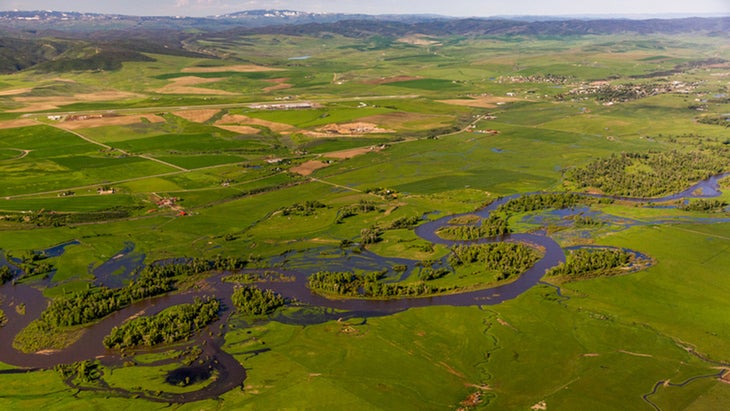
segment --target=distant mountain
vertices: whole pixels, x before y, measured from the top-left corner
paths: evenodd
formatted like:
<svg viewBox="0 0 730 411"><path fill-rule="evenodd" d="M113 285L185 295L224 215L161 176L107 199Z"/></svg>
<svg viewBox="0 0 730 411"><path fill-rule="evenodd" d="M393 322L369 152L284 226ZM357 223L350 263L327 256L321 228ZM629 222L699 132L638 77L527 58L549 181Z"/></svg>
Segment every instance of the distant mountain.
<svg viewBox="0 0 730 411"><path fill-rule="evenodd" d="M260 33L298 35L317 35L323 33L335 33L350 37L365 37L375 35L392 37L413 34L422 34L436 36L469 35L474 36L554 36L577 35L603 35L627 33L644 34L661 33L665 34L704 33L721 36L730 36L730 17L708 18L656 19L642 20L620 19L586 20L582 19L542 20L538 21L526 20L492 19L471 18L467 19L442 19L411 22L392 21L344 20L331 23L312 23L293 25L270 26L257 28L235 28L229 33L240 35Z"/></svg>
<svg viewBox="0 0 730 411"><path fill-rule="evenodd" d="M242 27L249 28L284 25L295 25L311 23L325 24L346 20L390 21L412 23L433 20L444 20L449 18L432 15L376 15L329 13L313 13L289 10L249 10L229 14L207 17L145 16L48 11L0 11L0 28L36 31L54 30L59 31L72 31L121 30L132 28L152 30L159 29L197 29L207 31L216 31Z"/></svg>
<svg viewBox="0 0 730 411"><path fill-rule="evenodd" d="M317 23L327 23L345 20L363 20L386 21L417 22L421 21L454 19L456 18L437 15L427 14L389 14L379 15L357 14L329 13L317 13L288 10L284 10L262 9L263 10L250 10L237 12L215 17L217 19L230 20L228 19L241 20L246 20L252 22L258 21L265 22L269 25L273 23L286 24Z"/></svg>
<svg viewBox="0 0 730 411"><path fill-rule="evenodd" d="M0 37L0 73L10 73L28 68L53 60L66 51L71 46L66 42L47 40L36 40L18 39L6 37Z"/></svg>
<svg viewBox="0 0 730 411"><path fill-rule="evenodd" d="M46 11L26 11L0 12L0 74L32 68L44 71L95 70L116 70L124 61L149 61L150 57L142 53L162 54L211 58L216 56L199 53L193 45L199 40L208 37L219 39L261 34L279 34L296 36L334 34L365 39L375 37L381 41L413 34L437 36L544 36L601 35L626 33L641 35L656 33L671 34L699 33L718 36L730 37L730 17L632 20L628 19L547 19L543 20L521 19L487 19L477 18L459 19L428 15L382 15L378 16L303 12L288 10L252 10L205 18L132 16Z"/></svg>
<svg viewBox="0 0 730 411"><path fill-rule="evenodd" d="M198 54L184 50L180 47L175 48L167 47L161 43L156 43L152 40L139 39L139 40L92 41L75 39L17 38L6 36L0 36L0 74L11 73L31 68L43 72L94 71L103 70L107 71L121 68L123 62L140 61L155 61L144 53L191 56L200 58L209 56Z"/></svg>
<svg viewBox="0 0 730 411"><path fill-rule="evenodd" d="M730 32L730 17L658 19L637 20L633 19L537 17L533 16L502 18L455 18L433 15L378 15L327 13L314 13L290 10L251 10L203 18L160 16L132 16L105 14L48 11L0 11L0 30L24 31L28 34L55 32L95 32L115 30L128 31L183 30L198 30L204 32L238 30L245 32L255 31L288 34L312 34L320 32L333 32L345 35L363 35L368 33L382 35L401 35L407 33L418 33L436 35L563 35L633 33L659 33L712 32L720 34Z"/></svg>

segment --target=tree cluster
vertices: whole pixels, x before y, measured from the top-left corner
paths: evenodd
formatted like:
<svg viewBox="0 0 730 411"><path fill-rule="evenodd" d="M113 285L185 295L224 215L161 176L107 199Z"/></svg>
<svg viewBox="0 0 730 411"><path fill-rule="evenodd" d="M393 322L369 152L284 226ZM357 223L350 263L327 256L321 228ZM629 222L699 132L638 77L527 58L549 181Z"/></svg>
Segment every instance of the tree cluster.
<svg viewBox="0 0 730 411"><path fill-rule="evenodd" d="M681 206L680 209L687 211L714 212L723 211L728 205L727 201L720 200L712 200L700 199L698 200L689 202Z"/></svg>
<svg viewBox="0 0 730 411"><path fill-rule="evenodd" d="M134 211L142 207L126 207L118 206L105 210L90 212L76 212L72 213L43 210L33 213L28 214L24 213L9 213L4 215L5 220L31 224L40 227L58 227L73 224L95 222L126 218L132 215Z"/></svg>
<svg viewBox="0 0 730 411"><path fill-rule="evenodd" d="M477 226L470 225L450 226L446 226L439 229L437 233L440 237L449 240L468 241L508 234L510 233L508 222L506 218L492 213L487 219L483 219L481 225Z"/></svg>
<svg viewBox="0 0 730 411"><path fill-rule="evenodd" d="M271 313L281 306L285 305L286 301L282 296L269 289L263 290L256 287L248 286L235 287L232 297L232 301L240 313L251 315L263 315Z"/></svg>
<svg viewBox="0 0 730 411"><path fill-rule="evenodd" d="M368 228L363 228L361 231L361 237L360 242L362 245L373 244L379 242L382 238L383 230L376 226Z"/></svg>
<svg viewBox="0 0 730 411"><path fill-rule="evenodd" d="M538 210L553 209L562 209L574 207L578 205L587 205L595 202L595 200L575 193L551 193L549 194L538 194L526 195L515 198L508 201L499 207L497 211L501 212L516 213L520 213Z"/></svg>
<svg viewBox="0 0 730 411"><path fill-rule="evenodd" d="M206 298L202 299L196 298L192 304L182 304L171 307L153 316L146 316L137 318L118 327L114 327L109 335L105 337L103 342L106 347L120 349L139 346L153 346L164 343L172 343L189 337L218 318L218 313L220 309L220 300L213 298Z"/></svg>
<svg viewBox="0 0 730 411"><path fill-rule="evenodd" d="M310 289L321 293L341 296L375 298L381 298L405 296L420 296L446 292L452 288L433 286L424 281L412 283L385 283L380 281L386 274L382 271L360 274L356 274L352 272L337 272L321 271L309 276L308 283Z"/></svg>
<svg viewBox="0 0 730 411"><path fill-rule="evenodd" d="M406 217L401 217L393 221L388 227L388 229L410 229L414 227L424 220L419 216L404 216Z"/></svg>
<svg viewBox="0 0 730 411"><path fill-rule="evenodd" d="M713 125L717 125L722 126L727 128L730 127L730 118L726 115L722 116L704 116L697 118L697 122L704 124Z"/></svg>
<svg viewBox="0 0 730 411"><path fill-rule="evenodd" d="M166 293L174 289L174 282L171 278L159 277L141 277L137 280L132 282L128 286L118 289L113 289L102 287L76 292L71 295L55 299L41 315L40 320L52 326L63 327L84 324L100 319L141 299Z"/></svg>
<svg viewBox="0 0 730 411"><path fill-rule="evenodd" d="M372 202L364 200L360 200L358 203L354 204L347 205L342 207L338 210L336 219L336 223L341 223L346 218L354 216L363 213L374 211L376 208L375 204Z"/></svg>
<svg viewBox="0 0 730 411"><path fill-rule="evenodd" d="M599 226L603 224L603 222L593 217L580 214L581 215L573 216L573 220L576 227L592 227Z"/></svg>
<svg viewBox="0 0 730 411"><path fill-rule="evenodd" d="M3 284L12 280L14 277L13 271L7 266L1 266L0 269L0 284Z"/></svg>
<svg viewBox="0 0 730 411"><path fill-rule="evenodd" d="M240 273L228 275L220 279L225 282L240 283L269 282L293 282L296 278L292 275L288 275L275 271L267 270L263 272Z"/></svg>
<svg viewBox="0 0 730 411"><path fill-rule="evenodd" d="M50 262L45 261L48 257L47 255L41 252L32 251L28 251L22 255L18 264L18 268L22 271L24 277L28 277L52 272L55 268ZM11 258L8 254L7 258ZM6 267L9 271L9 267Z"/></svg>
<svg viewBox="0 0 730 411"><path fill-rule="evenodd" d="M568 276L574 278L590 277L611 275L619 273L624 269L630 267L634 259L634 254L623 250L606 248L608 249L580 249L572 251L568 256L566 263L562 263L552 269L548 270L547 275L552 276Z"/></svg>
<svg viewBox="0 0 730 411"><path fill-rule="evenodd" d="M500 243L464 245L458 245L452 248L452 253L449 257L449 264L455 268L463 265L472 264L481 264L486 271L493 271L499 273L498 280L504 280L522 273L537 262L540 258L538 252L532 248L523 244L504 242L498 242Z"/></svg>
<svg viewBox="0 0 730 411"><path fill-rule="evenodd" d="M243 269L247 265L248 260L235 257L224 257L219 255L210 260L199 258L194 258L179 262L149 265L143 269L140 276L172 277L187 276L199 274L211 271L235 271Z"/></svg>
<svg viewBox="0 0 730 411"><path fill-rule="evenodd" d="M159 264L150 265L141 270L137 279L130 282L127 286L117 289L112 289L105 287L98 287L74 293L54 300L39 318L50 326L61 327L85 324L104 317L135 302L146 298L163 294L174 290L176 282L179 277L194 275L213 270L237 270L245 266L246 261L233 257L225 258L219 256L212 260L194 259L181 263Z"/></svg>
<svg viewBox="0 0 730 411"><path fill-rule="evenodd" d="M654 197L682 191L696 182L722 172L727 168L727 157L717 149L711 151L702 151L682 152L675 150L666 152L630 153L614 154L610 157L597 160L583 167L569 170L565 174L566 179L573 182L580 188L596 188L611 195L638 197Z"/></svg>
<svg viewBox="0 0 730 411"><path fill-rule="evenodd" d="M385 199L396 199L398 195L397 191L392 189L381 187L376 187L372 188L366 188L365 193L377 195Z"/></svg>
<svg viewBox="0 0 730 411"><path fill-rule="evenodd" d="M65 380L72 379L78 382L91 383L98 381L101 377L100 363L97 361L85 360L72 363L73 364L57 364L54 368L57 373Z"/></svg>
<svg viewBox="0 0 730 411"><path fill-rule="evenodd" d="M451 272L449 269L442 267L438 268L434 268L430 266L421 268L419 275L419 279L423 281L430 281L441 278L447 275Z"/></svg>
<svg viewBox="0 0 730 411"><path fill-rule="evenodd" d="M283 216L293 215L300 216L309 216L314 214L317 209L326 208L327 206L323 203L316 200L312 201L308 200L303 203L295 203L290 206L282 208L281 211Z"/></svg>

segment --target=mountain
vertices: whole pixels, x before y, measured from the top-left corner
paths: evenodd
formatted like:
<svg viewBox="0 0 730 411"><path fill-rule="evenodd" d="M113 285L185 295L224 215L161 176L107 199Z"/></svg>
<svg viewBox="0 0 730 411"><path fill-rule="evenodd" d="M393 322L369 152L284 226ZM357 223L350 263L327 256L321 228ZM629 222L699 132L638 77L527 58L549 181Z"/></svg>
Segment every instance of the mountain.
<svg viewBox="0 0 730 411"><path fill-rule="evenodd" d="M158 31L162 30L215 32L230 31L290 34L315 34L321 32L332 32L345 35L360 36L368 33L382 35L401 35L407 33L418 33L434 35L568 35L634 33L667 33L710 32L720 34L730 32L730 17L654 19L639 20L631 19L601 19L546 17L476 18L455 18L433 15L378 15L327 13L314 13L290 10L249 10L217 16L205 17L138 16L50 11L0 11L0 30L22 32L26 35L34 35L38 33L124 31L129 32Z"/></svg>
<svg viewBox="0 0 730 411"><path fill-rule="evenodd" d="M162 54L209 58L213 56L192 51L190 45L201 39L219 40L249 35L272 34L299 36L316 36L333 33L349 37L391 39L413 34L436 36L560 36L620 34L624 33L642 35L655 33L670 34L700 33L726 37L730 36L730 17L632 20L628 19L606 19L598 20L576 19L489 19L477 18L459 19L428 15L383 15L379 16L301 12L290 10L250 10L218 16L200 18L131 16L47 11L26 11L0 12L0 73L9 73L30 68L47 71L92 70L115 70L125 61L149 61L150 57L142 53Z"/></svg>
<svg viewBox="0 0 730 411"><path fill-rule="evenodd" d="M215 17L216 19L229 20L245 20L249 22L264 22L268 25L314 23L328 23L346 20L394 21L407 22L416 22L434 20L453 20L456 18L437 15L427 14L387 14L379 15L357 14L329 13L317 13L288 10L260 9L262 10L250 10L232 13Z"/></svg>
<svg viewBox="0 0 730 411"><path fill-rule="evenodd" d="M550 36L583 35L603 35L629 33L645 35L655 33L669 34L702 33L721 36L730 36L730 17L710 18L652 19L647 20L613 19L594 20L576 19L543 20L539 21L521 20L472 18L464 19L435 19L411 22L395 21L343 20L330 23L311 23L295 25L283 25L254 28L239 27L228 32L233 35L260 34L317 35L324 33L334 33L350 37L365 37L375 35L392 37L413 34L422 34L436 36L468 35L473 36Z"/></svg>
<svg viewBox="0 0 730 411"><path fill-rule="evenodd" d="M432 15L376 15L329 13L313 13L289 10L249 10L229 14L207 17L145 16L49 11L0 11L0 28L30 31L32 32L49 30L62 31L84 31L138 29L152 30L167 29L195 29L207 31L217 31L243 27L247 28L314 23L324 24L347 20L392 21L411 23L433 20L444 20L449 18Z"/></svg>

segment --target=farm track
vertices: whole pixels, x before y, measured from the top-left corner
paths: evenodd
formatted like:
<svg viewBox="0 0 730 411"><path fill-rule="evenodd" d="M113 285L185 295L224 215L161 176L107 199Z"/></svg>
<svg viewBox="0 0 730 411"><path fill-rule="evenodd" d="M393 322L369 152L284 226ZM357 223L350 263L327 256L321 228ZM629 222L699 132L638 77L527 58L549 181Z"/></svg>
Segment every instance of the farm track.
<svg viewBox="0 0 730 411"><path fill-rule="evenodd" d="M214 165L190 169L184 168L147 155L138 155L138 157L157 162L166 166L177 169L177 171L119 180L108 182L103 182L103 184L114 185L154 178L167 177L189 172L194 171L200 171L226 167L236 163L230 163ZM89 185L78 186L38 192L20 194L9 196L4 196L6 200L48 195L55 194L67 191L74 191L98 187L100 183L87 184ZM88 142L99 146L107 150L113 149L111 146L98 142L83 135L75 131L64 128L59 125L51 124L51 126L64 131L69 132ZM222 105L212 106L208 105L200 106L185 106L164 108L172 110L179 109L206 108L215 108L240 107L242 104L233 104L231 105ZM323 154L301 156L297 157L287 157L283 159L318 158L323 156L329 153L321 153ZM218 189L218 187L212 187L203 189L188 189L178 190L181 192L204 191ZM412 95L407 96L384 96L376 98L414 98L419 96ZM402 144L418 140L416 139L407 139L400 141L396 141L388 144ZM258 181L266 177L255 179L242 182L237 185ZM126 111L131 112L138 112L138 109L122 109L114 112ZM318 182L335 186L340 185L317 179ZM352 191L362 192L359 190L344 186L339 186ZM121 153L131 155L125 151L120 149L114 149ZM29 151L22 156L14 159L15 161L27 156ZM362 100L357 98L351 99L343 99L335 101L358 100ZM162 108L154 108L147 111L160 111ZM361 98L365 100L372 99L375 97ZM108 110L100 110L100 112L108 113ZM65 114L73 114L71 111ZM89 111L88 113L94 113L94 111ZM32 114L35 116L40 114Z"/></svg>
<svg viewBox="0 0 730 411"><path fill-rule="evenodd" d="M238 103L211 105L194 105L163 107L155 107L109 110L98 110L84 111L85 114L133 113L201 109L221 109L242 107L255 104L265 104L274 102L259 102L257 103ZM187 169L153 157L146 154L141 154L136 156L179 170L178 171L120 180L102 183L110 185L120 184L152 178L166 177L194 171L206 170L225 167L235 163L222 164L191 169ZM95 188L102 182L86 185L39 192L19 194L5 197L7 200L55 194L67 191L72 191ZM417 95L391 95L385 96L351 97L339 99L333 99L313 100L321 103L351 101L389 99L409 99L421 97ZM115 150L125 155L134 156L125 151L94 140L76 131L65 128L57 124L47 124L53 127L71 133L92 144L97 145L107 150ZM443 134L436 137L444 137L461 133L473 126L484 118L484 115L480 115L459 130ZM71 115L78 114L78 112L50 112L48 113L31 113L22 115L23 118L36 117L51 115ZM315 178L311 178L312 181L330 185L355 192L362 192L361 190ZM408 143L419 139L408 138L404 140L391 142L390 145ZM295 159L311 157L316 158L324 156L330 153L320 153L322 154L286 158ZM184 192L189 190L180 190Z"/></svg>
<svg viewBox="0 0 730 411"><path fill-rule="evenodd" d="M15 148L7 148L7 150L17 151L21 153L17 157L6 159L0 161L14 161L22 159L26 157L32 150L21 149Z"/></svg>
<svg viewBox="0 0 730 411"><path fill-rule="evenodd" d="M107 150L112 150L114 149L110 146L100 142L98 142L83 135L74 130L67 129L56 124L49 124L49 126L53 127L58 129L72 134L92 144L97 145ZM122 150L117 150L126 155L130 154Z"/></svg>
<svg viewBox="0 0 730 411"><path fill-rule="evenodd" d="M351 191L359 193L361 193L364 191L355 188L342 185L330 182L316 178L310 178L310 181L329 185Z"/></svg>
<svg viewBox="0 0 730 411"><path fill-rule="evenodd" d="M49 124L53 127L70 133L75 135L80 138L92 144L102 147L107 150L114 150L119 152L124 155L129 156L134 156L159 163L163 165L177 169L181 171L187 172L191 170L170 163L153 157L145 154L135 155L128 152L124 150L112 147L106 144L96 141L74 130L68 129L56 124Z"/></svg>

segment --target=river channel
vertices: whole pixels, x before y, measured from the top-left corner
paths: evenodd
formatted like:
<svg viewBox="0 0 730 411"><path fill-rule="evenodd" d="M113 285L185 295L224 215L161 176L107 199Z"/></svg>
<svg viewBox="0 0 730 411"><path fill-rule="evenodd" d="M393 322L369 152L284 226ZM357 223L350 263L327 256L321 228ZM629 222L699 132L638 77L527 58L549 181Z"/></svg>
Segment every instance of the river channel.
<svg viewBox="0 0 730 411"><path fill-rule="evenodd" d="M101 341L112 329L134 316L155 314L171 306L191 302L197 297L214 295L221 299L224 307L233 307L231 300L234 284L222 281L221 277L226 273L210 276L202 288L156 297L137 302L85 328L80 338L66 349L27 354L18 351L11 346L15 335L41 314L49 302L39 289L27 284L6 284L0 287L0 303L7 317L7 323L0 330L0 362L27 369L47 369L59 364L66 364L96 358L106 365L118 365L123 361L119 351L106 349ZM465 306L498 304L517 297L539 282L547 269L565 261L565 253L558 243L547 235L521 233L468 242L472 243L490 243L504 241L524 243L541 249L545 255L513 282L490 288L459 293L423 297L380 300L372 299L330 299L311 292L306 285L309 273L328 268L316 267L309 270L276 270L293 277L295 281L269 282L264 286L298 302L313 306L348 311L362 316L383 315L412 308L439 305ZM196 341L205 347L205 353L218 372L218 377L200 390L183 394L165 394L155 397L141 396L154 401L181 403L216 397L243 384L245 377L245 369L234 357L220 349L221 337L205 337L209 330L225 330L228 313L224 312L219 320L208 326L207 330L199 334ZM502 198L475 212L447 216L423 223L415 228L415 233L424 240L449 246L466 242L445 240L437 235L437 231L448 224L453 218L468 215L476 215L485 219L501 205L512 199L526 194L518 194ZM129 264L124 271L131 271L130 266L143 263L144 255L132 256L133 244L129 243L114 258L93 270L98 284L113 287L121 286L119 278L104 273L120 269L120 265ZM730 174L726 173L702 181L679 194L651 199L608 197L616 199L646 203L654 203L694 197L712 197L720 194L718 181ZM417 263L406 259L389 259L366 252L358 256L348 256L345 260L335 258L324 264L349 269L373 269L374 265L384 268L395 263ZM78 242L68 242L48 250L57 257L65 248ZM119 395L140 395L117 389L106 389ZM23 304L26 311L22 315L15 308ZM0 264L12 265L0 254ZM243 273L263 270L244 270Z"/></svg>

